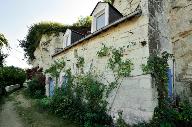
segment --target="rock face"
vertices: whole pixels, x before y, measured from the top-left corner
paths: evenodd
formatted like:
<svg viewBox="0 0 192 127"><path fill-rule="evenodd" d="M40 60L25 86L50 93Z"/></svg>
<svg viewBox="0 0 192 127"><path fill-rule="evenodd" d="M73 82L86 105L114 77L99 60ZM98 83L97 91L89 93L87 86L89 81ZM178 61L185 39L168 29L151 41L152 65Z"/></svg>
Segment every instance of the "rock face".
<svg viewBox="0 0 192 127"><path fill-rule="evenodd" d="M175 57L175 88L176 92L180 95L189 97L192 96L190 92L191 91L192 91L192 45L192 0L173 0L169 3L171 4L170 8L169 17L170 30L171 35L171 39L173 46L173 53Z"/></svg>

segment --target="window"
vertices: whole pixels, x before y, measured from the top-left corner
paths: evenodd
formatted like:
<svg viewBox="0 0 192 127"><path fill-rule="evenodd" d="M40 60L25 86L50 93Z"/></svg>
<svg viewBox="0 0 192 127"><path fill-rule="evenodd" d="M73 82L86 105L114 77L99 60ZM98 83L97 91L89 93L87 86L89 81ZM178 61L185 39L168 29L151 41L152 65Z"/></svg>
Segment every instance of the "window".
<svg viewBox="0 0 192 127"><path fill-rule="evenodd" d="M104 13L100 15L96 18L96 30L98 30L105 26L105 13Z"/></svg>
<svg viewBox="0 0 192 127"><path fill-rule="evenodd" d="M66 46L69 46L70 44L69 40L69 36L66 36L65 43Z"/></svg>

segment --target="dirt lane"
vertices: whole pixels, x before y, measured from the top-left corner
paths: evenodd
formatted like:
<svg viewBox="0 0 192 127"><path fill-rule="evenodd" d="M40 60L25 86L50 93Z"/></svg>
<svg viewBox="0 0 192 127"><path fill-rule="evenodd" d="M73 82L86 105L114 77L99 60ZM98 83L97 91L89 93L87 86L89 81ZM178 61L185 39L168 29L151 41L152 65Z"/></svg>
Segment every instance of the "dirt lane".
<svg viewBox="0 0 192 127"><path fill-rule="evenodd" d="M22 122L15 110L14 105L15 102L11 101L13 100L6 99L5 104L2 105L2 108L0 112L0 127L24 127Z"/></svg>
<svg viewBox="0 0 192 127"><path fill-rule="evenodd" d="M39 111L35 105L36 100L30 99L31 98L27 98L23 95L25 90L26 89L22 89L20 90L15 92L6 97L5 102L2 106L2 109L0 109L0 127L77 127L79 126L75 124L70 121L59 118L46 112Z"/></svg>

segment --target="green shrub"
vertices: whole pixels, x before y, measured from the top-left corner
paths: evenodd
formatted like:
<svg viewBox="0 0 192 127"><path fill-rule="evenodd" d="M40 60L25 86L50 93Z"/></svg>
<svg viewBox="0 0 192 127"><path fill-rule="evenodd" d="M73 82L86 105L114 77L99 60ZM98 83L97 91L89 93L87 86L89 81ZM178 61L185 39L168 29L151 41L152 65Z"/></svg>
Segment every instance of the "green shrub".
<svg viewBox="0 0 192 127"><path fill-rule="evenodd" d="M37 78L33 78L32 80L28 82L27 93L31 98L43 98L45 95L45 85L44 84L40 84L39 80Z"/></svg>
<svg viewBox="0 0 192 127"><path fill-rule="evenodd" d="M6 86L18 84L23 85L23 84L26 79L26 74L24 70L16 67L11 66L9 67L1 67L0 70L0 82L1 80L0 84L4 86Z"/></svg>
<svg viewBox="0 0 192 127"><path fill-rule="evenodd" d="M112 122L112 118L107 114L107 103L104 99L104 93L105 85L95 80L92 75L82 76L81 76L74 78L68 71L68 80L67 84L65 88L56 88L54 95L49 101L45 100L42 100L41 105L47 107L44 109L48 109L51 112L63 118L65 118L76 121L83 124L86 127L98 127L111 126Z"/></svg>
<svg viewBox="0 0 192 127"><path fill-rule="evenodd" d="M0 67L0 95L2 92L3 94L5 90L3 89L7 86L11 85L20 84L22 86L26 79L26 74L24 70L16 67L11 66L9 67Z"/></svg>
<svg viewBox="0 0 192 127"><path fill-rule="evenodd" d="M49 110L49 109L51 102L51 98L47 97L47 98L38 99L36 104L38 105L36 105L38 108L39 109L43 111Z"/></svg>

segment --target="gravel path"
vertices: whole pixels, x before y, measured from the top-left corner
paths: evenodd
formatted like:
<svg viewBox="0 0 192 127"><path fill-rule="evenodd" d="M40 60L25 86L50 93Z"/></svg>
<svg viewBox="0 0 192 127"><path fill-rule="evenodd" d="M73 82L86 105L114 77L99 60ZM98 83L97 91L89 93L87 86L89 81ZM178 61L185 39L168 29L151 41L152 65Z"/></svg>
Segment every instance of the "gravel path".
<svg viewBox="0 0 192 127"><path fill-rule="evenodd" d="M7 100L6 99L5 104L2 105L2 108L0 112L0 127L24 127L19 117L19 116L14 109L14 102L11 100Z"/></svg>

